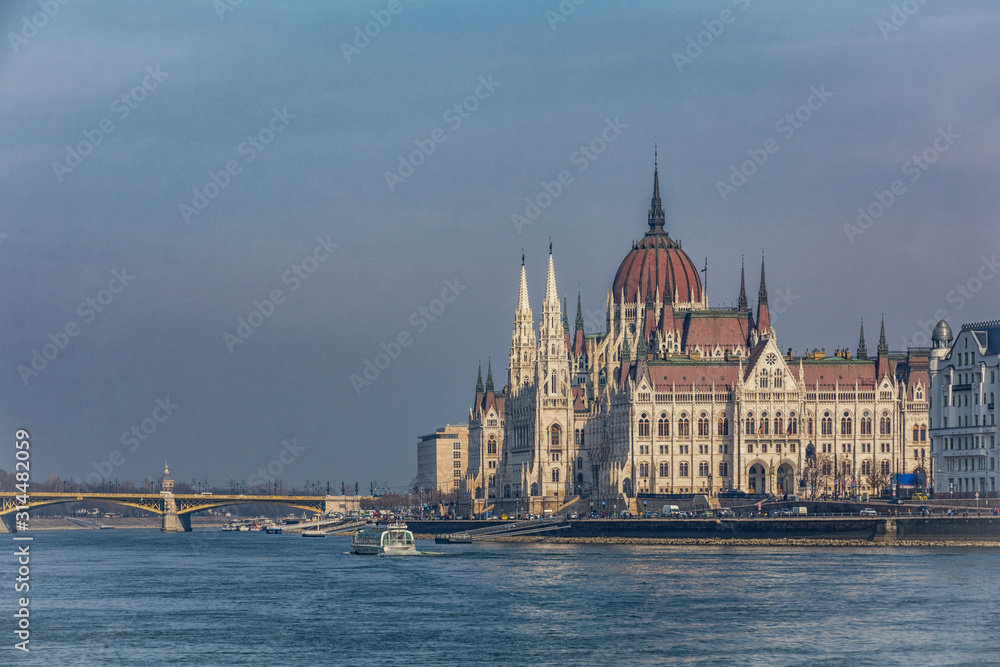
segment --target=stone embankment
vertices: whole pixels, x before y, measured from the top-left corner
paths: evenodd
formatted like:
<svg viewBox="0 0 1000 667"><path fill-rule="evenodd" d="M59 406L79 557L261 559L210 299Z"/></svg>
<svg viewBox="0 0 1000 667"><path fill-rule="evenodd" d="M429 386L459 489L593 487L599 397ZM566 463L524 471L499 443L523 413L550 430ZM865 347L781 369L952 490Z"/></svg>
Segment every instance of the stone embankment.
<svg viewBox="0 0 1000 667"><path fill-rule="evenodd" d="M1000 548L1000 541L938 540L899 540L892 542L880 542L858 539L818 539L796 538L759 539L685 538L642 538L620 537L547 537L529 536L498 537L493 541L537 543L639 545L714 546L749 547L943 547L983 547Z"/></svg>

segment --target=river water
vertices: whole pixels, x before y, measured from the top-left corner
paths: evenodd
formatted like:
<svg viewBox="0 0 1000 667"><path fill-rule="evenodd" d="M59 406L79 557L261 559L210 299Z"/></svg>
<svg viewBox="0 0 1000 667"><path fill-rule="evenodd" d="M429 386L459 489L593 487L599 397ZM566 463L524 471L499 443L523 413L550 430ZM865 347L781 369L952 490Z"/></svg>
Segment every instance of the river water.
<svg viewBox="0 0 1000 667"><path fill-rule="evenodd" d="M177 534L130 530L36 532L31 546L30 655L13 649L16 604L14 542L5 534L2 608L6 609L0 665L227 665L594 664L827 665L1000 664L1000 550L968 548L797 548L579 545L512 543L441 545L418 539L421 556L383 557L349 555L350 537L322 538L211 531Z"/></svg>

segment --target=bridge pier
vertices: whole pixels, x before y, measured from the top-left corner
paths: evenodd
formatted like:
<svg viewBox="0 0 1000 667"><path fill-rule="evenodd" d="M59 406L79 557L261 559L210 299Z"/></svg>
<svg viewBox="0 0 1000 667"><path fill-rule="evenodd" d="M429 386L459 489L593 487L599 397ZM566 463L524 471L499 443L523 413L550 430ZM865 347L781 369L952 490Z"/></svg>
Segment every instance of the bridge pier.
<svg viewBox="0 0 1000 667"><path fill-rule="evenodd" d="M191 532L191 517L189 513L182 514L178 514L176 503L172 492L161 492L164 500L164 510L162 516L162 523L161 532Z"/></svg>

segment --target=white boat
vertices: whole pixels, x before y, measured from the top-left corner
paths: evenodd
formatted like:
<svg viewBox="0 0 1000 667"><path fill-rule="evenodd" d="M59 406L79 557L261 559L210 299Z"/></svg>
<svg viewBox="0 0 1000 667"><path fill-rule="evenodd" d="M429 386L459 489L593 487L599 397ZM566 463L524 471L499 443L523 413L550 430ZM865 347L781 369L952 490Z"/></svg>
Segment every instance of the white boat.
<svg viewBox="0 0 1000 667"><path fill-rule="evenodd" d="M352 546L356 554L376 555L394 555L410 553L416 553L413 535L407 528L406 523L392 523L388 524L369 524L354 534Z"/></svg>

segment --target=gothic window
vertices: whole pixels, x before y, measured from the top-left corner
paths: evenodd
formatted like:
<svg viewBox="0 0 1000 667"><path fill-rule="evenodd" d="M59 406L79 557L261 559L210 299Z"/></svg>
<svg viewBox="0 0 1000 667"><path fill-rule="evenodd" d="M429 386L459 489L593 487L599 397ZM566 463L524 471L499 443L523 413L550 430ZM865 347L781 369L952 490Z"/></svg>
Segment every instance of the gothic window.
<svg viewBox="0 0 1000 667"><path fill-rule="evenodd" d="M782 414L779 412L775 414L774 421L774 431L775 435L780 435L784 433L784 425L783 418Z"/></svg>
<svg viewBox="0 0 1000 667"><path fill-rule="evenodd" d="M645 413L643 413L640 418L638 425L638 435L641 437L648 437L650 432L650 422Z"/></svg>
<svg viewBox="0 0 1000 667"><path fill-rule="evenodd" d="M841 421L841 436L850 436L852 433L852 419L849 413L845 411L843 414Z"/></svg>
<svg viewBox="0 0 1000 667"><path fill-rule="evenodd" d="M488 485L493 488L495 481L495 475L491 474L490 476L489 474Z"/></svg>
<svg viewBox="0 0 1000 667"><path fill-rule="evenodd" d="M767 413L765 412L761 414L760 423L760 433L765 435L769 434L769 430L770 426Z"/></svg>
<svg viewBox="0 0 1000 667"><path fill-rule="evenodd" d="M822 475L827 476L832 475L832 464L829 462L824 462L822 466Z"/></svg>
<svg viewBox="0 0 1000 667"><path fill-rule="evenodd" d="M851 462L846 461L842 463L842 470L845 477L851 477Z"/></svg>
<svg viewBox="0 0 1000 667"><path fill-rule="evenodd" d="M644 462L640 464L639 470L639 474L641 478L649 478L649 463Z"/></svg>
<svg viewBox="0 0 1000 667"><path fill-rule="evenodd" d="M759 384L760 388L768 388L768 373L766 369L760 371Z"/></svg>
<svg viewBox="0 0 1000 667"><path fill-rule="evenodd" d="M660 415L658 422L658 435L661 437L666 437L670 435L669 420L665 413Z"/></svg>
<svg viewBox="0 0 1000 667"><path fill-rule="evenodd" d="M775 369L774 373L773 382L773 386L776 388L781 388L783 384L783 374L779 369Z"/></svg>
<svg viewBox="0 0 1000 667"><path fill-rule="evenodd" d="M923 400L923 388L918 386L915 391L915 399L919 401L919 400Z"/></svg>
<svg viewBox="0 0 1000 667"><path fill-rule="evenodd" d="M689 476L688 462L681 462L679 468L680 476L685 477Z"/></svg>
<svg viewBox="0 0 1000 667"><path fill-rule="evenodd" d="M807 434L812 436L813 432L813 419L810 415L807 420Z"/></svg>
<svg viewBox="0 0 1000 667"><path fill-rule="evenodd" d="M678 436L690 436L690 424L686 414L682 413L678 421Z"/></svg>
<svg viewBox="0 0 1000 667"><path fill-rule="evenodd" d="M890 464L888 460L883 460L881 463L881 471L883 475L888 475L890 472Z"/></svg>
<svg viewBox="0 0 1000 667"><path fill-rule="evenodd" d="M665 462L661 462L659 466L659 475L663 477L669 476L669 464Z"/></svg>
<svg viewBox="0 0 1000 667"><path fill-rule="evenodd" d="M725 436L729 434L729 422L727 417L724 415L719 417L717 425L717 435L721 436Z"/></svg>
<svg viewBox="0 0 1000 667"><path fill-rule="evenodd" d="M920 441L926 441L927 437L927 428L925 425L921 425L920 430Z"/></svg>
<svg viewBox="0 0 1000 667"><path fill-rule="evenodd" d="M880 420L880 435L886 435L891 434L891 417L889 417L888 412L884 412Z"/></svg>
<svg viewBox="0 0 1000 667"><path fill-rule="evenodd" d="M728 462L723 461L719 463L719 477L726 477L729 475Z"/></svg>
<svg viewBox="0 0 1000 667"><path fill-rule="evenodd" d="M709 465L706 461L699 462L699 477L707 477L709 473Z"/></svg>
<svg viewBox="0 0 1000 667"><path fill-rule="evenodd" d="M860 435L872 435L872 420L869 414L866 412L863 416L860 423Z"/></svg>
<svg viewBox="0 0 1000 667"><path fill-rule="evenodd" d="M821 435L832 435L832 419L829 412L825 412L823 417L821 421Z"/></svg>
<svg viewBox="0 0 1000 667"><path fill-rule="evenodd" d="M748 413L745 423L745 435L753 435L756 433L755 428L755 421L753 413Z"/></svg>
<svg viewBox="0 0 1000 667"><path fill-rule="evenodd" d="M561 430L559 425L553 425L550 430L550 439L551 447L556 448L561 447Z"/></svg>
<svg viewBox="0 0 1000 667"><path fill-rule="evenodd" d="M797 431L798 421L796 418L796 413L792 412L789 416L788 429L788 433L792 435L797 435Z"/></svg>
<svg viewBox="0 0 1000 667"><path fill-rule="evenodd" d="M497 455L497 444L494 436L490 436L487 446L487 453L491 455Z"/></svg>
<svg viewBox="0 0 1000 667"><path fill-rule="evenodd" d="M709 421L706 414L702 413L698 421L698 436L709 436Z"/></svg>
<svg viewBox="0 0 1000 667"><path fill-rule="evenodd" d="M560 480L560 470L556 468L551 471L552 472L551 476L552 482L559 482Z"/></svg>
<svg viewBox="0 0 1000 667"><path fill-rule="evenodd" d="M551 382L550 384L552 394L558 393L557 376L555 371L552 371L551 376Z"/></svg>
<svg viewBox="0 0 1000 667"><path fill-rule="evenodd" d="M863 460L861 464L861 475L870 475L871 471L871 460Z"/></svg>
<svg viewBox="0 0 1000 667"><path fill-rule="evenodd" d="M919 427L916 425L914 425L912 431L913 437L913 441L918 441L919 439Z"/></svg>
<svg viewBox="0 0 1000 667"><path fill-rule="evenodd" d="M575 443L578 447L579 446L583 443L581 443L582 436L582 432L580 429L576 429L575 432Z"/></svg>

